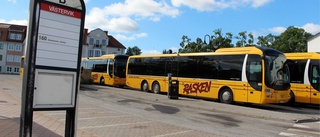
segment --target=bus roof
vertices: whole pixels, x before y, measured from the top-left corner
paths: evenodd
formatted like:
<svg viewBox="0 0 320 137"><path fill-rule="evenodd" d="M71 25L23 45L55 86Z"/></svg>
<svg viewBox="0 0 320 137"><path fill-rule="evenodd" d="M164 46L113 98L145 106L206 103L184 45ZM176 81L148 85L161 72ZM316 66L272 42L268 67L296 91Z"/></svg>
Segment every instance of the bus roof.
<svg viewBox="0 0 320 137"><path fill-rule="evenodd" d="M100 59L111 58L122 57L120 56L124 57L124 56L128 57L128 55L114 54L107 54L103 55L99 57L88 57L85 59ZM83 60L86 58L82 58Z"/></svg>
<svg viewBox="0 0 320 137"><path fill-rule="evenodd" d="M284 53L287 59L320 59L320 53L318 52L301 52L297 53Z"/></svg>
<svg viewBox="0 0 320 137"><path fill-rule="evenodd" d="M130 56L130 58L136 58L153 57L167 57L184 56L195 56L212 55L229 55L246 54L257 54L262 55L264 51L274 51L278 53L282 53L281 52L274 49L263 47L251 46L253 47L243 47L225 48L221 48L217 50L215 51L217 52L207 52L189 53L184 53L166 54L156 54L142 55L138 55Z"/></svg>

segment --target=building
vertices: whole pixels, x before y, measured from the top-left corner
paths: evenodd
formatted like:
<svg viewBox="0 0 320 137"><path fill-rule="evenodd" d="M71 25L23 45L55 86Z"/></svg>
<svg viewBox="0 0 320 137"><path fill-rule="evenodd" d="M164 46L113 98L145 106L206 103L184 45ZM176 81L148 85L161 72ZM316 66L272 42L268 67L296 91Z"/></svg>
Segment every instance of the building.
<svg viewBox="0 0 320 137"><path fill-rule="evenodd" d="M93 30L88 33L88 31L86 28L84 31L83 46L82 53L82 57L97 57L106 54L125 54L125 51L126 47L125 47L111 35L108 35L108 31L104 31L99 28Z"/></svg>
<svg viewBox="0 0 320 137"><path fill-rule="evenodd" d="M315 35L308 39L308 47L307 51L310 52L320 52L320 32L316 34Z"/></svg>
<svg viewBox="0 0 320 137"><path fill-rule="evenodd" d="M25 47L24 42L26 38L27 30L27 26L8 24L4 23L0 23L0 73L6 73L19 74L20 62L21 58L24 54ZM125 54L125 47L117 40L113 36L109 35L107 31L104 31L98 28L98 29L93 30L88 33L88 29L84 29L83 38L83 42L82 57L95 57L100 56L106 54Z"/></svg>
<svg viewBox="0 0 320 137"><path fill-rule="evenodd" d="M20 62L22 54L23 56L24 50L24 43L23 43L26 37L27 27L27 26L16 25L10 24L0 23L0 73L8 73L19 74Z"/></svg>

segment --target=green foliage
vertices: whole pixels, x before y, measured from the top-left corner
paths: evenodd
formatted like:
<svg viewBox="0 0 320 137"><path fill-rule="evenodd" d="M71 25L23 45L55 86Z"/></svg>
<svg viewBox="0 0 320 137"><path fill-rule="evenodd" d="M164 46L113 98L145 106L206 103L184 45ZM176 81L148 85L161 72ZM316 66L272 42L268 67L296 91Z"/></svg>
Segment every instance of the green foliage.
<svg viewBox="0 0 320 137"><path fill-rule="evenodd" d="M129 46L126 52L126 55L132 56L133 55L141 55L142 53L140 48L136 46L132 47L133 48L130 47Z"/></svg>
<svg viewBox="0 0 320 137"><path fill-rule="evenodd" d="M282 33L278 36L275 37L275 41L272 43L271 48L273 48L285 53L296 52L307 52L307 40L313 35L305 31L305 30L301 28L297 28L293 26L290 26Z"/></svg>
<svg viewBox="0 0 320 137"><path fill-rule="evenodd" d="M180 44L181 48L179 49L179 53L183 53L200 52L211 52L216 50L215 47L216 45L218 50L218 48L221 48L233 47L235 46L231 43L232 41L232 34L230 33L226 33L225 37L220 30L222 29L218 29L212 32L215 34L211 35L205 35L203 40L203 42L201 38L197 38L195 42L191 42L191 39L184 35L182 37L182 41Z"/></svg>
<svg viewBox="0 0 320 137"><path fill-rule="evenodd" d="M163 50L162 54L169 54L173 53L171 49L167 50Z"/></svg>
<svg viewBox="0 0 320 137"><path fill-rule="evenodd" d="M300 28L298 28L291 26L287 28L287 30L282 33L278 36L273 35L269 34L265 36L257 36L257 41L255 44L255 39L252 33L247 34L246 31L239 32L237 36L233 37L232 33L227 33L223 35L220 28L213 31L213 35L205 35L203 40L203 42L201 38L197 38L195 42L192 42L191 39L184 35L182 37L182 41L180 44L181 48L179 49L179 53L202 52L210 52L215 51L214 45L216 45L220 48L238 47L257 46L262 46L276 49L280 51L285 53L294 52L307 52L307 40L313 35ZM233 38L237 39L235 47L232 43ZM207 40L209 40L207 45Z"/></svg>

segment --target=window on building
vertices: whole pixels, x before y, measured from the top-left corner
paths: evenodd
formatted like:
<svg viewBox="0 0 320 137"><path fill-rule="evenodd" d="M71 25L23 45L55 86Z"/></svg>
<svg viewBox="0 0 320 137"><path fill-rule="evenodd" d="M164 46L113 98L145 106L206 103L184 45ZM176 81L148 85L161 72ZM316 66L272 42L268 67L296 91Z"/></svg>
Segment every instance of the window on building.
<svg viewBox="0 0 320 137"><path fill-rule="evenodd" d="M0 50L3 50L4 44L2 43L0 43Z"/></svg>
<svg viewBox="0 0 320 137"><path fill-rule="evenodd" d="M93 38L89 38L89 45L93 45L94 43L94 39Z"/></svg>
<svg viewBox="0 0 320 137"><path fill-rule="evenodd" d="M10 39L16 39L16 34L14 33L10 33Z"/></svg>
<svg viewBox="0 0 320 137"><path fill-rule="evenodd" d="M7 67L7 72L12 72L12 67Z"/></svg>
<svg viewBox="0 0 320 137"><path fill-rule="evenodd" d="M8 46L8 50L13 51L14 49L14 44L9 44Z"/></svg>
<svg viewBox="0 0 320 137"><path fill-rule="evenodd" d="M101 51L99 50L95 50L95 56L97 57L101 56Z"/></svg>
<svg viewBox="0 0 320 137"><path fill-rule="evenodd" d="M103 39L102 42L102 46L106 46L107 44L105 39Z"/></svg>
<svg viewBox="0 0 320 137"><path fill-rule="evenodd" d="M22 34L16 34L16 40L22 40Z"/></svg>
<svg viewBox="0 0 320 137"><path fill-rule="evenodd" d="M0 72L2 72L2 67L0 65Z"/></svg>
<svg viewBox="0 0 320 137"><path fill-rule="evenodd" d="M21 56L15 56L14 58L14 62L20 62L21 58Z"/></svg>
<svg viewBox="0 0 320 137"><path fill-rule="evenodd" d="M13 62L14 57L12 56L14 55L7 55L7 62Z"/></svg>
<svg viewBox="0 0 320 137"><path fill-rule="evenodd" d="M88 50L88 57L93 57L93 50Z"/></svg>
<svg viewBox="0 0 320 137"><path fill-rule="evenodd" d="M16 68L15 66L14 71L15 72L19 72L19 68Z"/></svg>
<svg viewBox="0 0 320 137"><path fill-rule="evenodd" d="M3 55L0 55L0 61L2 61Z"/></svg>
<svg viewBox="0 0 320 137"><path fill-rule="evenodd" d="M16 44L15 49L15 51L21 51L22 49L22 45L18 44Z"/></svg>
<svg viewBox="0 0 320 137"><path fill-rule="evenodd" d="M98 40L96 40L95 44L99 45L100 41Z"/></svg>

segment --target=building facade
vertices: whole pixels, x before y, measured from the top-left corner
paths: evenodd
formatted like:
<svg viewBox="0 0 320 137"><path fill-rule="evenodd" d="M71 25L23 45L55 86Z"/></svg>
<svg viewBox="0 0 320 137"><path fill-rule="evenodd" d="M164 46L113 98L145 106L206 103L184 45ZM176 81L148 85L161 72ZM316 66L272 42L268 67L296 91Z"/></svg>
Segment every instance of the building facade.
<svg viewBox="0 0 320 137"><path fill-rule="evenodd" d="M18 25L14 25L10 24L0 23L0 73L2 73L19 74L20 62L22 54L23 56L24 50L24 43L23 43L26 37L27 27L27 26Z"/></svg>
<svg viewBox="0 0 320 137"><path fill-rule="evenodd" d="M20 74L19 73L21 57L24 55L25 46L24 42L26 38L27 30L27 26L2 23L0 23L0 73ZM109 33L98 28L93 30L88 33L88 29L84 29L83 38L83 42L82 57L97 57L106 54L125 54L126 47L124 46L117 40L112 36L107 34Z"/></svg>
<svg viewBox="0 0 320 137"><path fill-rule="evenodd" d="M110 35L109 36L107 31L104 31L99 28L93 30L88 33L88 31L86 28L84 31L83 45L82 52L82 56L83 58L88 57L98 57L105 54L125 54L125 49L126 49L120 42L116 40L113 36Z"/></svg>
<svg viewBox="0 0 320 137"><path fill-rule="evenodd" d="M320 52L320 32L316 34L309 39L308 40L308 47L307 51L310 52Z"/></svg>

